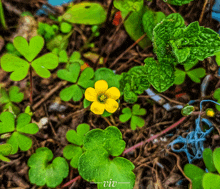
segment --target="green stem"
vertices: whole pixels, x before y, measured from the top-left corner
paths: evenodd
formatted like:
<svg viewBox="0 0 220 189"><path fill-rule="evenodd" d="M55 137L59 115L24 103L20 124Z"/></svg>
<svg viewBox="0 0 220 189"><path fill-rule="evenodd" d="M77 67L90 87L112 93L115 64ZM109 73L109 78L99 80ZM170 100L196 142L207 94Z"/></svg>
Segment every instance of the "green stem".
<svg viewBox="0 0 220 189"><path fill-rule="evenodd" d="M5 21L3 8L2 3L2 1L0 0L0 20L4 29L7 29L6 22Z"/></svg>

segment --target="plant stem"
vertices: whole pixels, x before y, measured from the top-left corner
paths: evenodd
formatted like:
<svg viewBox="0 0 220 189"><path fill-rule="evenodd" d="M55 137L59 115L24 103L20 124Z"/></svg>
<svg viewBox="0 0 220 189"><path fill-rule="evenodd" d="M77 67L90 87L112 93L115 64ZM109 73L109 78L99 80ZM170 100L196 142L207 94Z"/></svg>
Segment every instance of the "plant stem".
<svg viewBox="0 0 220 189"><path fill-rule="evenodd" d="M32 106L33 100L33 83L32 72L32 68L31 65L29 70L30 72L30 106Z"/></svg>
<svg viewBox="0 0 220 189"><path fill-rule="evenodd" d="M75 182L83 177L80 176L80 175L76 177L65 184L60 188L62 188L66 187L73 183L74 182Z"/></svg>
<svg viewBox="0 0 220 189"><path fill-rule="evenodd" d="M162 135L175 128L176 127L186 119L188 117L182 117L181 119L169 127L162 131L158 134L154 135L148 139L137 144L127 149L122 153L125 154L131 151L132 151L138 147L139 147L149 142Z"/></svg>
<svg viewBox="0 0 220 189"><path fill-rule="evenodd" d="M2 1L0 0L0 20L4 29L7 29L6 22L5 21L3 8L2 3Z"/></svg>

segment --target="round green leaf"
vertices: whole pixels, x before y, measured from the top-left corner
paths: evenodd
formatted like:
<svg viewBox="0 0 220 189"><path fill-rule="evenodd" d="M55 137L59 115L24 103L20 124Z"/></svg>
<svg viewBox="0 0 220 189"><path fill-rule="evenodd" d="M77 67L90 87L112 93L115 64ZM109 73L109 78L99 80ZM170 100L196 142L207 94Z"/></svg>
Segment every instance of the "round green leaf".
<svg viewBox="0 0 220 189"><path fill-rule="evenodd" d="M0 147L0 154L3 154L1 155L6 156L10 154L12 150L12 146L10 144L4 143L6 144L1 144Z"/></svg>
<svg viewBox="0 0 220 189"><path fill-rule="evenodd" d="M183 71L179 69L175 68L175 77L174 84L179 85L183 83L185 79L185 75L186 75L185 71Z"/></svg>
<svg viewBox="0 0 220 189"><path fill-rule="evenodd" d="M202 185L204 189L220 189L220 183L219 185L220 181L220 175L218 175L211 173L208 173L204 174L202 181Z"/></svg>
<svg viewBox="0 0 220 189"><path fill-rule="evenodd" d="M74 101L78 101L82 98L82 94L83 95L81 90L77 85L73 85L64 89L60 92L60 98L64 101L69 101L72 97Z"/></svg>
<svg viewBox="0 0 220 189"><path fill-rule="evenodd" d="M29 44L28 43L25 38L21 36L17 36L16 38L15 36L13 43L16 49L30 62L37 56L42 49L44 45L44 39L40 36L35 36L31 38Z"/></svg>
<svg viewBox="0 0 220 189"><path fill-rule="evenodd" d="M6 54L1 57L1 66L4 71L9 72L13 72L10 76L11 80L15 81L19 81L25 78L28 72L29 67L29 63L26 61L18 57L11 54Z"/></svg>
<svg viewBox="0 0 220 189"><path fill-rule="evenodd" d="M14 131L15 127L15 123L14 116L12 113L8 112L3 112L2 114L1 112L0 119L0 134Z"/></svg>
<svg viewBox="0 0 220 189"><path fill-rule="evenodd" d="M83 138L85 137L77 135L76 131L74 130L70 130L66 133L66 137L69 142L80 146L83 144Z"/></svg>
<svg viewBox="0 0 220 189"><path fill-rule="evenodd" d="M214 98L218 100L219 98L220 100L220 88L216 89L213 95Z"/></svg>
<svg viewBox="0 0 220 189"><path fill-rule="evenodd" d="M124 123L124 122L128 121L131 117L131 114L123 114L119 116L119 120Z"/></svg>
<svg viewBox="0 0 220 189"><path fill-rule="evenodd" d="M131 118L131 122L130 126L131 124L131 129L134 130L136 129L136 126L143 127L145 123L145 121L141 118L137 116L133 115Z"/></svg>
<svg viewBox="0 0 220 189"><path fill-rule="evenodd" d="M19 148L23 151L26 151L30 149L32 145L32 140L28 137L19 133L17 133L17 140Z"/></svg>
<svg viewBox="0 0 220 189"><path fill-rule="evenodd" d="M63 19L71 23L78 24L95 25L104 23L106 19L106 14L107 16L105 9L99 4L97 3L83 2L74 5L63 15Z"/></svg>
<svg viewBox="0 0 220 189"><path fill-rule="evenodd" d="M87 69L86 67L85 71L84 69L80 76L78 81L78 85L79 85L84 88L93 87L94 85L94 81L89 80L92 79L94 75L94 73L93 69L88 67Z"/></svg>
<svg viewBox="0 0 220 189"><path fill-rule="evenodd" d="M11 154L13 154L17 153L18 149L18 143L17 138L18 132L14 132L11 136L7 141L7 143L11 145L12 147L12 149Z"/></svg>
<svg viewBox="0 0 220 189"><path fill-rule="evenodd" d="M197 68L186 72L187 74L191 79L193 81L197 83L200 83L200 78L204 77L206 74L206 72L204 68Z"/></svg>
<svg viewBox="0 0 220 189"><path fill-rule="evenodd" d="M9 95L10 101L15 102L21 102L23 100L24 96L24 94L20 92L19 93L20 88L16 86L11 86L13 87L10 87L9 91Z"/></svg>
<svg viewBox="0 0 220 189"><path fill-rule="evenodd" d="M214 167L213 157L212 150L210 148L206 148L205 150L204 148L203 155L203 160L205 164L207 169L208 169L209 172L215 172L216 170L215 165Z"/></svg>
<svg viewBox="0 0 220 189"><path fill-rule="evenodd" d="M220 147L218 148L216 148L213 153L213 160L216 170L217 168L218 173L220 173L220 162L219 164L220 156Z"/></svg>
<svg viewBox="0 0 220 189"><path fill-rule="evenodd" d="M72 29L72 25L66 22L61 22L60 29L61 32L64 33L69 33Z"/></svg>
<svg viewBox="0 0 220 189"><path fill-rule="evenodd" d="M79 136L83 136L90 130L90 126L88 124L82 123L83 124L79 124L77 128L77 133Z"/></svg>

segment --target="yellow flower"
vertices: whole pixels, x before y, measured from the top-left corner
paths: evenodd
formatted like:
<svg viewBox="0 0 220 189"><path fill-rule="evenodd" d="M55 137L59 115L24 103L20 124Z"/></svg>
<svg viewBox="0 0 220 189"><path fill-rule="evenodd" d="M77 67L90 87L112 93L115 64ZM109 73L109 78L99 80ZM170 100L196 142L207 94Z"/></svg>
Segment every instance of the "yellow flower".
<svg viewBox="0 0 220 189"><path fill-rule="evenodd" d="M108 89L108 83L104 80L100 80L95 83L95 88L90 87L86 89L85 94L86 101L87 100L93 102L91 105L90 110L94 113L100 115L104 113L104 109L105 110L110 113L113 113L117 110L118 106L119 106L117 101L116 101L120 96L120 92L116 87L112 87Z"/></svg>
<svg viewBox="0 0 220 189"><path fill-rule="evenodd" d="M209 108L206 110L206 115L210 117L214 117L215 115L215 113L213 109Z"/></svg>

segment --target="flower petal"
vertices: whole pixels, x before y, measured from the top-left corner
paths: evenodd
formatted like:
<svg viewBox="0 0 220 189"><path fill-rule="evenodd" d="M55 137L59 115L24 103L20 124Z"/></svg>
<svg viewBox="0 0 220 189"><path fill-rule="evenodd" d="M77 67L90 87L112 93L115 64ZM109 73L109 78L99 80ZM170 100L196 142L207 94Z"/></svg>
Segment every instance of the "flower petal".
<svg viewBox="0 0 220 189"><path fill-rule="evenodd" d="M98 115L100 115L104 113L105 106L106 105L98 102L98 101L94 101L96 102L93 102L90 108L90 110L94 113Z"/></svg>
<svg viewBox="0 0 220 189"><path fill-rule="evenodd" d="M108 113L113 113L117 110L119 105L118 102L117 102L113 99L110 98L106 100L105 107L106 111L110 112Z"/></svg>
<svg viewBox="0 0 220 189"><path fill-rule="evenodd" d="M105 95L109 96L107 97L115 100L116 100L120 97L120 93L119 89L115 87L112 87L108 89L105 93Z"/></svg>
<svg viewBox="0 0 220 189"><path fill-rule="evenodd" d="M90 87L88 88L87 88L85 92L85 96L86 100L91 101L93 102L97 100L97 94L94 88Z"/></svg>
<svg viewBox="0 0 220 189"><path fill-rule="evenodd" d="M95 90L99 96L100 93L105 93L107 91L108 87L108 83L104 80L100 80L96 82L95 85Z"/></svg>

